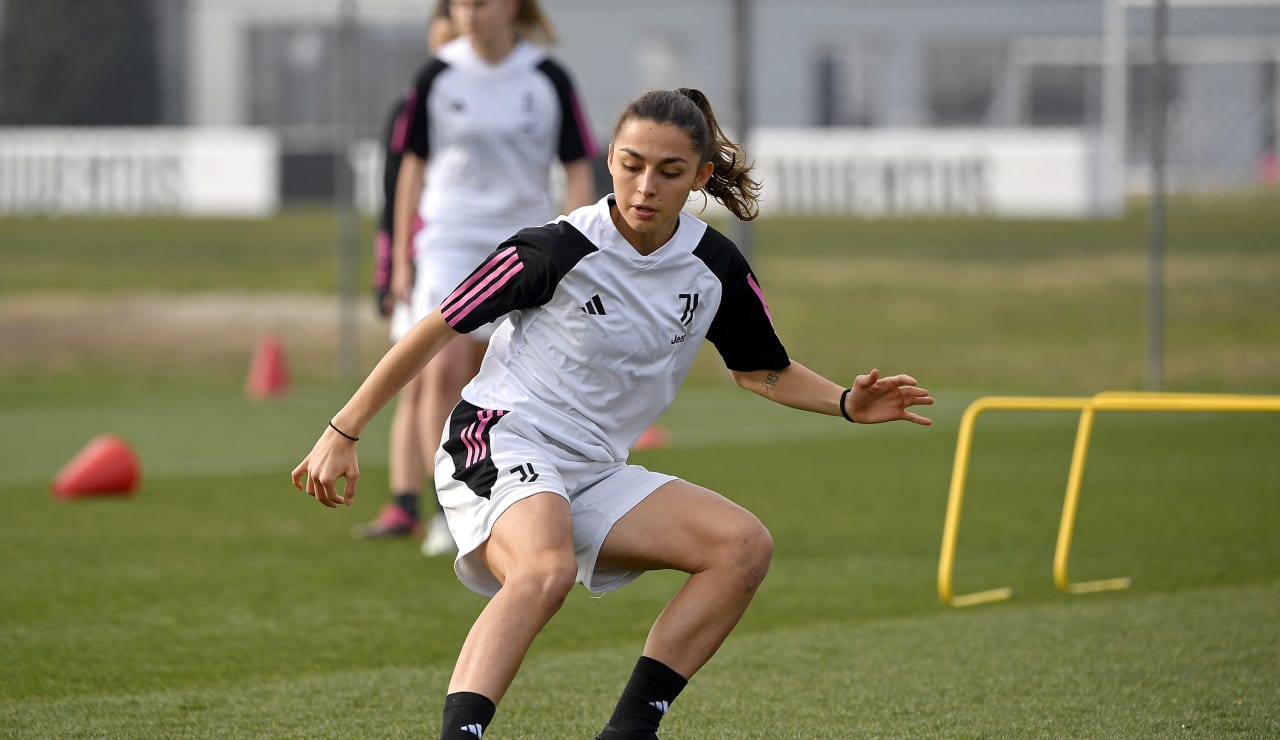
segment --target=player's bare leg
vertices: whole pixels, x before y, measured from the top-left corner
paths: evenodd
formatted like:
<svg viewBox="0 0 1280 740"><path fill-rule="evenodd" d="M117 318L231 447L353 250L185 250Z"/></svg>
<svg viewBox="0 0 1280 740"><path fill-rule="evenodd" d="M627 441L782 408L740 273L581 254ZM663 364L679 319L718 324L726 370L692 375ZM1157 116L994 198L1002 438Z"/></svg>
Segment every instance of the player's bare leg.
<svg viewBox="0 0 1280 740"><path fill-rule="evenodd" d="M425 462L420 436L418 418L420 403L421 382L419 376L410 380L400 392L393 415L390 428L389 469L389 480L392 492L417 491L422 481Z"/></svg>
<svg viewBox="0 0 1280 740"><path fill-rule="evenodd" d="M420 441L418 417L421 403L420 394L421 385L420 376L413 379L401 389L397 397L390 427L389 462L389 482L392 502L383 508L373 521L353 528L353 535L358 538L407 537L420 533L421 489L424 479L423 448ZM433 511L434 505L427 503Z"/></svg>
<svg viewBox="0 0 1280 740"><path fill-rule="evenodd" d="M640 570L673 569L690 573L690 577L652 625L641 658L601 738L654 736L660 719L688 679L711 658L740 619L767 573L773 550L772 538L756 516L716 493L684 481L672 481L657 490L619 520L604 542L597 567L609 570Z"/></svg>
<svg viewBox="0 0 1280 740"><path fill-rule="evenodd" d="M463 644L449 686L445 712L444 738L452 728L474 724L485 726L510 685L533 640L561 606L577 578L569 504L557 494L544 493L520 500L500 516L489 539L476 552L502 585L477 618Z"/></svg>

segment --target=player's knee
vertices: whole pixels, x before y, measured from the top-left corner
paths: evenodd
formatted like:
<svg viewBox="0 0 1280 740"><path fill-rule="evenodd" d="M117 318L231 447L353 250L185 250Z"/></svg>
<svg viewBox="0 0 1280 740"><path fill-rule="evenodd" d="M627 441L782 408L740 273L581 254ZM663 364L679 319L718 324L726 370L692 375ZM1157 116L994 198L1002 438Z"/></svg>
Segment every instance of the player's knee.
<svg viewBox="0 0 1280 740"><path fill-rule="evenodd" d="M522 562L520 567L510 574L506 586L518 588L526 598L550 607L557 607L562 603L577 580L577 564L571 552L567 553L551 553Z"/></svg>
<svg viewBox="0 0 1280 740"><path fill-rule="evenodd" d="M725 565L730 568L736 577L742 580L744 587L748 592L752 592L760 585L768 571L774 550L774 543L770 533L760 520L748 512L744 512L728 528L722 540L722 555Z"/></svg>

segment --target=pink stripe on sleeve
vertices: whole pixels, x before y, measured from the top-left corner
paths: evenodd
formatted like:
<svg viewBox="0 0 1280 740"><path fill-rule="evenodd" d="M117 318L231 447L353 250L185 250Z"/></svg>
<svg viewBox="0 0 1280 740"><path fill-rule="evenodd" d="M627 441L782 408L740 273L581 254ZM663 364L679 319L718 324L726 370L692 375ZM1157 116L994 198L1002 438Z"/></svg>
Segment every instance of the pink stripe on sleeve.
<svg viewBox="0 0 1280 740"><path fill-rule="evenodd" d="M460 309L453 309L461 312L445 317L450 326L454 326L463 319L481 303L503 287L517 274L524 269L523 263L516 262L509 270L501 275L486 289L477 295L475 291L480 291L484 286L477 286L476 290L465 297L469 302Z"/></svg>
<svg viewBox="0 0 1280 740"><path fill-rule="evenodd" d="M405 100L403 107L394 124L391 141L392 152L403 153L407 145L407 137L411 122L416 112L417 100L416 90L409 93Z"/></svg>
<svg viewBox="0 0 1280 740"><path fill-rule="evenodd" d="M484 279L493 271L498 268L511 256L515 253L515 247L508 247L496 253L493 257L474 272L442 302L442 306L447 306L458 299L462 295L468 291L478 282Z"/></svg>
<svg viewBox="0 0 1280 740"><path fill-rule="evenodd" d="M760 287L752 274L749 272L747 276L749 285L758 297L765 312L772 326L773 320L767 302Z"/></svg>
<svg viewBox="0 0 1280 740"><path fill-rule="evenodd" d="M586 157L595 157L599 151L597 144L588 125L587 119L576 94L573 94L571 100L572 108L578 128L581 134L584 149Z"/></svg>

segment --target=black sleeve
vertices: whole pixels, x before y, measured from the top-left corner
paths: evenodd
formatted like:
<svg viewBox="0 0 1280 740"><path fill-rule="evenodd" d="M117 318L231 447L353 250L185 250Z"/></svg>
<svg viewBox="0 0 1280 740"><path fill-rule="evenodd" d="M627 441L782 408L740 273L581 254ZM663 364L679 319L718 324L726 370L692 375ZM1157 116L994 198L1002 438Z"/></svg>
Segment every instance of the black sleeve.
<svg viewBox="0 0 1280 740"><path fill-rule="evenodd" d="M716 347L728 369L741 372L785 369L790 363L788 355L773 326L772 319L762 291L746 260L731 241L709 227L703 240L694 251L720 280L723 287L722 299L706 336Z"/></svg>
<svg viewBox="0 0 1280 740"><path fill-rule="evenodd" d="M380 228L390 234L393 228L395 200L400 165L405 145L406 127L412 113L409 96L398 100L389 112L384 135L383 200Z"/></svg>
<svg viewBox="0 0 1280 740"><path fill-rule="evenodd" d="M427 106L432 85L435 79L449 65L435 58L431 58L419 73L409 97L406 108L412 112L408 122L408 135L406 149L425 161L429 157L429 124Z"/></svg>
<svg viewBox="0 0 1280 740"><path fill-rule="evenodd" d="M390 243L393 230L395 197L403 140L397 145L397 139L403 139L406 102L406 98L400 98L390 109L385 126L383 140L383 199L380 219L373 246L373 268L372 273L375 305L380 315L387 316L385 298L389 292L393 267Z"/></svg>
<svg viewBox="0 0 1280 740"><path fill-rule="evenodd" d="M468 333L513 311L542 305L551 299L560 281L583 257L597 249L587 238L564 220L545 225L523 229L498 247L441 303L440 310L446 322L458 332Z"/></svg>
<svg viewBox="0 0 1280 740"><path fill-rule="evenodd" d="M568 163L596 155L597 149L570 77L564 68L551 59L546 59L538 66L539 70L548 77L555 89L560 107L560 133L558 141L558 158L563 163Z"/></svg>

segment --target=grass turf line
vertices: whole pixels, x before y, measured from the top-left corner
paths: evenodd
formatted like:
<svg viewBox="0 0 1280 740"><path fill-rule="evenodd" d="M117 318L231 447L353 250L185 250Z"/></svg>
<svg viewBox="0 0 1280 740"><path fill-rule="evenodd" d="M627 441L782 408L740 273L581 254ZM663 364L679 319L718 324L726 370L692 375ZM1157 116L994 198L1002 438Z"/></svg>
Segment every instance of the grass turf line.
<svg viewBox="0 0 1280 740"><path fill-rule="evenodd" d="M1057 605L1020 606L845 624L829 624L732 637L715 660L690 685L664 724L664 738L982 738L1275 736L1280 726L1273 709L1278 698L1274 626L1280 619L1280 581L1252 586L1124 596L1108 595ZM96 696L0 702L0 732L45 736L267 736L284 737L419 736L435 732L437 700L448 681L448 668L436 664L314 673L208 688L133 692L119 689ZM634 646L533 653L491 727L493 738L586 738L599 729L632 662Z"/></svg>

